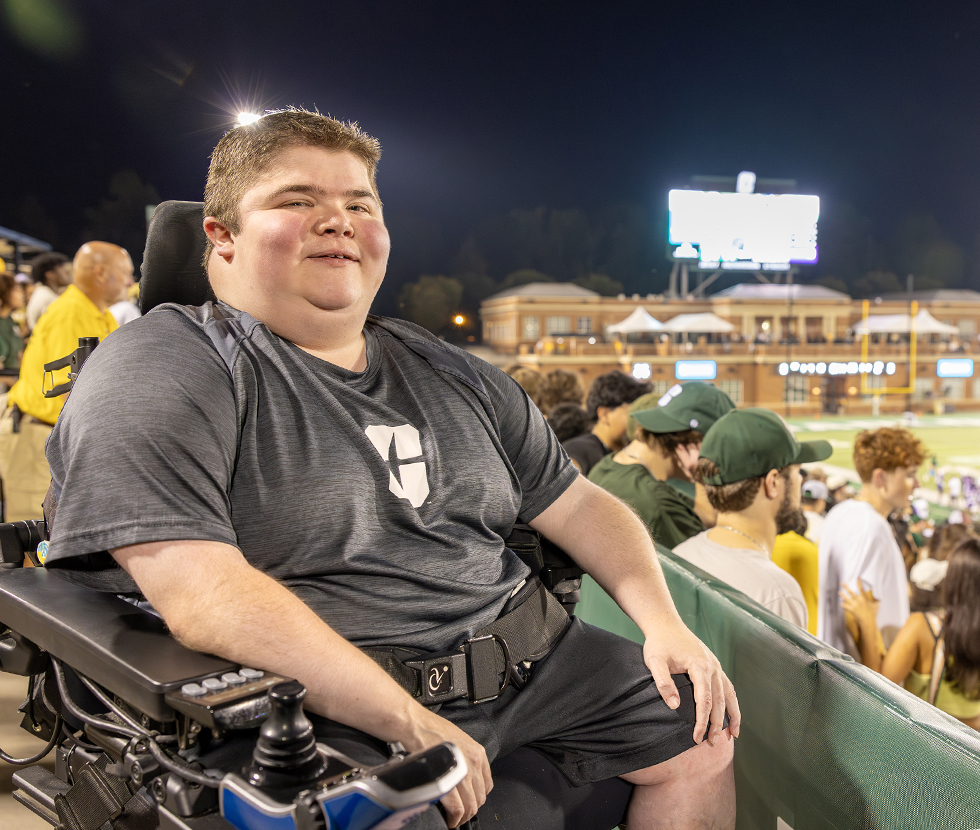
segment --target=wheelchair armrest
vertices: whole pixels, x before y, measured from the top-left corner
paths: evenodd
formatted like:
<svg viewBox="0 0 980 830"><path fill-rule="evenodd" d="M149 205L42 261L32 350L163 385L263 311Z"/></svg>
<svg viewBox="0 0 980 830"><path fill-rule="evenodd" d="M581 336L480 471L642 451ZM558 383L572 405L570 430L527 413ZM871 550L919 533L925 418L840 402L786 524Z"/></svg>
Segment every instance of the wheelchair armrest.
<svg viewBox="0 0 980 830"><path fill-rule="evenodd" d="M38 646L156 720L163 722L174 719L173 708L163 700L165 694L179 691L183 684L238 670L237 664L188 649L171 637L161 618L114 595L73 584L42 568L22 568L0 572L0 621Z"/></svg>

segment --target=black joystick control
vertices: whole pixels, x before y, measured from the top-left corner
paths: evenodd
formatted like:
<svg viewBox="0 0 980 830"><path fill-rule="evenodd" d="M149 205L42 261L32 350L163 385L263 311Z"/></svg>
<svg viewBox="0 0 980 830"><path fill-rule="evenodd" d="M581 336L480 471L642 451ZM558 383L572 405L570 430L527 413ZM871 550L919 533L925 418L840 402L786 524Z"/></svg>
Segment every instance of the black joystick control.
<svg viewBox="0 0 980 830"><path fill-rule="evenodd" d="M261 726L251 765L245 771L245 776L251 784L264 790L284 791L304 789L323 776L326 770L326 764L316 748L312 724L302 711L302 703L306 695L306 689L300 682L292 680L274 685L269 692L271 713Z"/></svg>

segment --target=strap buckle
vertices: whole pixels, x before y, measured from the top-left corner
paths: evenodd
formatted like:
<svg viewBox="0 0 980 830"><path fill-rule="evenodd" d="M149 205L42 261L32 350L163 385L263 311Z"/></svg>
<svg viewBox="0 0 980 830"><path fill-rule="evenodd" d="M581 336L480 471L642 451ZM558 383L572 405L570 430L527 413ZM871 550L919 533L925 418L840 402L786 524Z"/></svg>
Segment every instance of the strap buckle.
<svg viewBox="0 0 980 830"><path fill-rule="evenodd" d="M423 705L430 706L465 697L472 703L481 703L497 699L506 688L509 682L510 653L505 640L496 633L469 639L457 650L403 661L405 665L419 672L419 700ZM503 668L500 663L502 653L504 662ZM502 673L503 681L498 680Z"/></svg>
<svg viewBox="0 0 980 830"><path fill-rule="evenodd" d="M419 672L419 698L422 705L430 706L447 702L467 695L467 656L461 651L455 651L426 656L415 660L405 660L403 664Z"/></svg>
<svg viewBox="0 0 980 830"><path fill-rule="evenodd" d="M509 649L506 642L501 636L494 634L471 638L463 643L463 650L467 657L468 681L468 697L472 703L481 703L494 700L502 694L509 683L511 662ZM498 646L503 655L503 668L501 672L498 660ZM498 681L502 672L503 682Z"/></svg>

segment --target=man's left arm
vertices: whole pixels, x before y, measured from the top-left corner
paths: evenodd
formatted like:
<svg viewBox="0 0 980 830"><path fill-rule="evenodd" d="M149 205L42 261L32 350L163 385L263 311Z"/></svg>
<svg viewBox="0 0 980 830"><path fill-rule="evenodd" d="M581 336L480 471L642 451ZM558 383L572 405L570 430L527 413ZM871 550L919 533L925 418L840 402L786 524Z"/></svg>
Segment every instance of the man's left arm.
<svg viewBox="0 0 980 830"><path fill-rule="evenodd" d="M734 689L714 655L684 624L674 606L647 529L626 505L580 475L554 502L531 521L530 525L564 550L607 591L644 634L644 659L664 700L670 708L677 708L681 700L670 674L688 673L693 685L697 710L694 739L699 744L710 722L709 743L713 744L722 731L726 708L730 719L731 735L738 736L740 716Z"/></svg>

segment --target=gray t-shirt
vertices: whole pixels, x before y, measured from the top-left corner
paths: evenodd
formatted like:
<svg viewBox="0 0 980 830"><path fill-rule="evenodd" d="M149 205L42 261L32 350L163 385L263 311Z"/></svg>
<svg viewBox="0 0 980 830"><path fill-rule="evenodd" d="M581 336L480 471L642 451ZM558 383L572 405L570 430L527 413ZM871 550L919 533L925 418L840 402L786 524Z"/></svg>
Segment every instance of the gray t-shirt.
<svg viewBox="0 0 980 830"><path fill-rule="evenodd" d="M675 546L672 552L742 592L782 618L804 629L807 625L807 608L801 588L793 577L774 564L769 556L761 551L749 548L732 548L708 539L709 529Z"/></svg>
<svg viewBox="0 0 980 830"><path fill-rule="evenodd" d="M356 374L311 356L243 312L210 303L199 308L166 305L114 332L89 358L49 440L47 452L59 501L47 565L71 569L71 579L118 592L135 587L104 551L137 543L183 539L220 541L240 548L249 562L287 586L342 635L359 645L394 644L433 650L451 646L493 620L528 570L503 544L516 519L533 520L578 476L543 418L515 382L499 370L403 322L370 317L365 326L368 369Z"/></svg>

